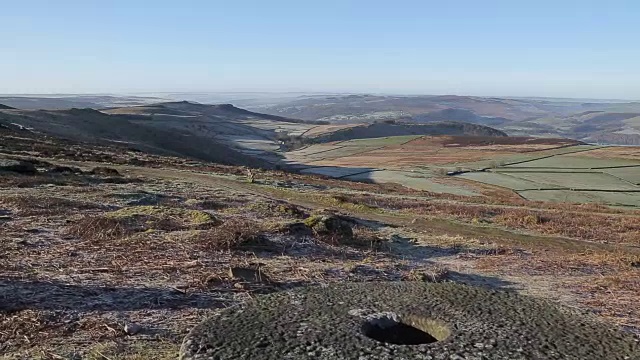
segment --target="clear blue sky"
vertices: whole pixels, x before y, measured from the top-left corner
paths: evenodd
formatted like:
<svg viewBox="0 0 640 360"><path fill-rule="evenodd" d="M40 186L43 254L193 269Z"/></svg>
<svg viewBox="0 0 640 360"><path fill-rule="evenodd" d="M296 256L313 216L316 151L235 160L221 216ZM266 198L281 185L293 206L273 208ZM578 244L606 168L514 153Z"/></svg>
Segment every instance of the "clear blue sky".
<svg viewBox="0 0 640 360"><path fill-rule="evenodd" d="M578 97L640 99L640 1L512 0L508 1L474 0L463 1L397 0L393 1L305 0L150 1L122 0L3 0L0 9L0 93L90 93L152 91L325 91Z"/></svg>

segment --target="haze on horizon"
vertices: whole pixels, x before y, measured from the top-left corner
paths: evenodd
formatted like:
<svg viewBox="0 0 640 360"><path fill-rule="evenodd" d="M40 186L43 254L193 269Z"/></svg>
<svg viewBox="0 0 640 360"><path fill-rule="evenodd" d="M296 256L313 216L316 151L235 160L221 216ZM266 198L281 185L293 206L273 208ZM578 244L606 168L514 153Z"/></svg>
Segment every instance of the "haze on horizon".
<svg viewBox="0 0 640 360"><path fill-rule="evenodd" d="M74 0L48 1L25 0L6 2L0 14L0 67L2 74L0 93L90 93L254 91L359 92L415 94L440 94L619 99L640 99L640 47L635 45L640 34L636 21L640 6L637 1L539 1L535 2L491 1L466 1L448 2L404 0L394 2L334 0L310 3L290 0L258 1L132 1L115 0L107 2Z"/></svg>

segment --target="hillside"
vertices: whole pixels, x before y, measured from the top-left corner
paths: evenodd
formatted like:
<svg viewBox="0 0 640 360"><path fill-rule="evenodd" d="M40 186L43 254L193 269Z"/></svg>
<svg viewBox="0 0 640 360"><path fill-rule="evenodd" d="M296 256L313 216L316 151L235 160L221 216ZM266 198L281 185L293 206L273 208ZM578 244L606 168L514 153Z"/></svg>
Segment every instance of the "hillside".
<svg viewBox="0 0 640 360"><path fill-rule="evenodd" d="M131 96L90 95L76 95L28 96L22 95L20 96L0 96L0 104L4 104L15 108L27 110L38 110L42 109L53 110L61 110L73 108L91 108L100 109L117 106L130 106L139 105L162 101L162 99L153 97Z"/></svg>
<svg viewBox="0 0 640 360"><path fill-rule="evenodd" d="M313 96L290 100L275 104L254 106L261 112L310 120L328 121L334 124L359 123L370 123L393 120L420 123L427 122L460 121L490 126L517 136L565 137L583 141L640 145L640 122L635 119L640 113L640 102L604 101L572 99L508 98L464 96L397 96L375 95L343 95L341 96Z"/></svg>
<svg viewBox="0 0 640 360"><path fill-rule="evenodd" d="M261 114L236 107L230 104L210 105L181 101L129 107L108 108L101 111L89 108L75 108L64 110L29 110L7 109L0 111L0 124L16 126L73 140L106 144L115 144L153 153L175 156L180 156L221 163L263 167L288 166L283 160L287 145L282 139L312 137L314 142L342 140L393 135L473 135L504 136L504 133L482 126L458 123L414 125L408 124L376 124L368 126L333 127L274 115Z"/></svg>
<svg viewBox="0 0 640 360"><path fill-rule="evenodd" d="M135 109L127 113L122 108L112 113L90 109L48 110L1 110L0 115L0 123L17 125L40 132L78 141L104 143L113 143L153 153L194 158L222 163L270 167L270 163L258 157L243 153L241 147L234 143L232 135L241 138L259 137L265 141L275 142L275 130L263 131L242 122L261 121L273 122L273 116L262 117L246 113L239 116L229 109L213 107L202 113L186 112L180 109L181 105L166 104L158 107L164 111L151 114Z"/></svg>
<svg viewBox="0 0 640 360"><path fill-rule="evenodd" d="M249 177L244 168L145 153L128 149L119 142L82 143L47 135L5 122L0 127L0 238L0 350L6 359L175 359L188 332L205 319L262 296L302 286L325 287L347 282L368 283L386 281L401 285L430 282L460 283L527 294L545 299L544 310L556 303L591 314L587 322L599 319L610 328L640 335L640 266L640 195L640 171L640 149L588 146L564 139L414 135L359 139L317 144L289 153L309 162L303 174L255 168ZM44 120L79 125L105 119L131 130L135 122L87 110L38 113ZM633 358L637 341L633 337L625 348ZM107 137L124 136L106 126L101 129ZM547 353L531 354L553 359L555 347ZM497 165L484 171L477 171L493 162ZM157 135L154 127L141 128Z"/></svg>
<svg viewBox="0 0 640 360"><path fill-rule="evenodd" d="M435 122L426 124L398 123L378 123L356 126L344 129L340 129L330 133L313 138L318 142L342 141L349 140L386 137L397 136L420 135L430 135L434 136L443 135L470 136L488 136L503 137L508 135L504 132L485 126L473 124L456 122Z"/></svg>

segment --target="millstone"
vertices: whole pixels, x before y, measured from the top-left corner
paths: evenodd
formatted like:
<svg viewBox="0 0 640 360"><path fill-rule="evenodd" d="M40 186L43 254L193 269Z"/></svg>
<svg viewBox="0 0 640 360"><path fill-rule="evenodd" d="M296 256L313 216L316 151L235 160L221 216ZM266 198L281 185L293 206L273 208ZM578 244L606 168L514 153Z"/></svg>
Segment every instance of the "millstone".
<svg viewBox="0 0 640 360"><path fill-rule="evenodd" d="M564 359L587 360L640 359L640 346L632 336L615 330L587 315L541 300L508 292L484 289L451 283L432 284L420 282L367 282L334 284L328 287L308 287L259 297L246 304L228 309L196 326L185 338L180 353L181 360L220 359L431 359L505 359Z"/></svg>

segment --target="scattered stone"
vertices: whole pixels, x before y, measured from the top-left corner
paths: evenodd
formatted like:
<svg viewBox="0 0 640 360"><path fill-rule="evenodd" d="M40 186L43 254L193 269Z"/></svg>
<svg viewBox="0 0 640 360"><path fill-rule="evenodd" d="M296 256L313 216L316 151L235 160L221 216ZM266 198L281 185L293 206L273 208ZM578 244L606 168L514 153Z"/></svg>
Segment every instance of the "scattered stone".
<svg viewBox="0 0 640 360"><path fill-rule="evenodd" d="M292 222L294 223L289 223L282 226L281 231L290 235L299 236L313 236L313 230L303 222Z"/></svg>
<svg viewBox="0 0 640 360"><path fill-rule="evenodd" d="M416 239L402 236L397 234L393 234L390 238L390 241L396 243L402 243L413 244L417 244L418 242Z"/></svg>
<svg viewBox="0 0 640 360"><path fill-rule="evenodd" d="M166 201L169 197L165 196L161 194L147 194L149 195L144 195L137 199L129 201L130 202L125 203L130 206L150 206L159 205Z"/></svg>
<svg viewBox="0 0 640 360"><path fill-rule="evenodd" d="M249 288L246 285L246 283L235 283L234 282L233 287L240 290L246 290Z"/></svg>
<svg viewBox="0 0 640 360"><path fill-rule="evenodd" d="M116 177L122 176L117 170L112 168L106 167L96 167L90 171L90 174L94 175L109 176L118 176Z"/></svg>
<svg viewBox="0 0 640 360"><path fill-rule="evenodd" d="M81 174L82 170L81 169L76 167L60 166L55 166L48 170L49 173L66 174Z"/></svg>
<svg viewBox="0 0 640 360"><path fill-rule="evenodd" d="M0 209L0 221L8 221L12 220L11 212L10 210Z"/></svg>
<svg viewBox="0 0 640 360"><path fill-rule="evenodd" d="M353 230L350 223L339 216L335 215L314 215L304 220L304 224L311 228L316 234L338 236L344 239L349 239L353 237Z"/></svg>
<svg viewBox="0 0 640 360"><path fill-rule="evenodd" d="M205 278L204 283L208 286L217 286L223 283L222 279L217 275L213 274L210 274Z"/></svg>
<svg viewBox="0 0 640 360"><path fill-rule="evenodd" d="M283 249L281 245L269 239L266 235L262 234L258 234L258 235L250 237L238 245L238 249L255 251L259 251L275 253L281 252Z"/></svg>
<svg viewBox="0 0 640 360"><path fill-rule="evenodd" d="M435 266L431 269L412 270L406 275L405 280L412 281L419 281L437 283L447 281L449 275L449 271L447 268L439 266Z"/></svg>
<svg viewBox="0 0 640 360"><path fill-rule="evenodd" d="M124 330L127 335L134 335L138 333L142 330L142 327L140 325L133 323L129 323L125 325Z"/></svg>
<svg viewBox="0 0 640 360"><path fill-rule="evenodd" d="M33 175L38 173L38 171L34 164L30 162L8 159L0 159L0 171L5 171L28 175Z"/></svg>
<svg viewBox="0 0 640 360"><path fill-rule="evenodd" d="M301 219L305 218L309 215L296 206L291 204L285 203L276 206L275 211L281 214L290 216L296 218Z"/></svg>
<svg viewBox="0 0 640 360"><path fill-rule="evenodd" d="M354 266L350 271L351 273L359 275L373 277L380 276L384 274L384 271L368 265L359 264L359 265Z"/></svg>
<svg viewBox="0 0 640 360"><path fill-rule="evenodd" d="M231 267L228 274L230 278L237 279L247 282L267 283L271 283L270 279L264 271L262 271L260 267L255 267L251 268L245 267Z"/></svg>

